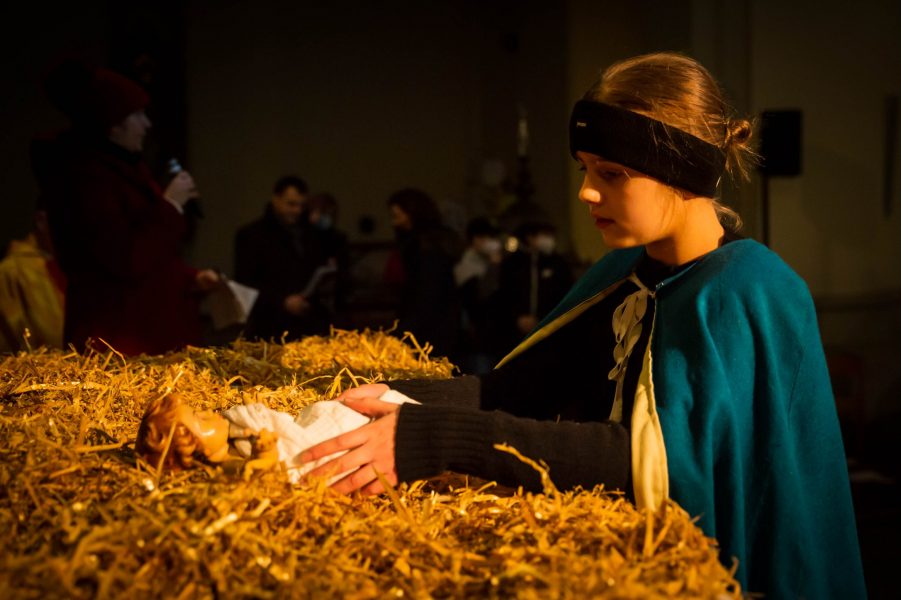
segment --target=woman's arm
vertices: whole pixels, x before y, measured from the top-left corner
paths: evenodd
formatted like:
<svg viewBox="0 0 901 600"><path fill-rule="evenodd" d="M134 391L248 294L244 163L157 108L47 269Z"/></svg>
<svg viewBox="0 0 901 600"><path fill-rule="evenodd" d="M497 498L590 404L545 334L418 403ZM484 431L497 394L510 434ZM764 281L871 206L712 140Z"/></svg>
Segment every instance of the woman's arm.
<svg viewBox="0 0 901 600"><path fill-rule="evenodd" d="M610 394L606 360L590 348L603 345L599 329L612 338L608 320L598 317L597 322L589 321L578 327L566 327L505 365L485 375L444 380L395 381L351 389L339 398L353 398L366 404L350 405L363 413L368 405L382 414L386 409L377 398L390 387L420 402L423 406L405 405L388 420L380 418L351 435L343 436L312 449L310 459L343 449L356 448L345 461L330 468L360 468L358 478L341 483L336 489L347 492L359 489L372 494L382 491L369 465L391 472L390 483L428 477L450 470L540 491L539 474L512 456L496 450L493 445L504 442L531 459L544 461L549 465L551 478L560 488L589 487L602 483L610 489L630 489L630 446L628 430L623 425L606 421L610 411Z"/></svg>
<svg viewBox="0 0 901 600"><path fill-rule="evenodd" d="M331 486L339 492L381 493L384 489L376 473L381 473L389 484L431 477L449 470L496 481L507 486L522 486L531 491L542 491L538 472L514 457L495 448L495 444L506 443L531 459L543 461L549 466L551 479L561 490L579 486L590 488L602 483L608 490L628 490L630 481L630 454L629 433L621 425L611 422L576 423L572 422L537 421L500 412L487 412L470 408L437 404L433 405L391 404L372 398L346 399L344 403L357 411L375 418L373 422L316 445L301 454L300 458L305 464L343 450L347 453L316 468L310 474L314 476L333 476L337 473L351 473Z"/></svg>
<svg viewBox="0 0 901 600"><path fill-rule="evenodd" d="M433 379L397 380L386 382L389 387L423 404L435 404L461 406L476 408L480 407L480 398L481 386L479 377L467 375L448 379Z"/></svg>
<svg viewBox="0 0 901 600"><path fill-rule="evenodd" d="M507 453L495 449L493 445L503 443L513 447L526 457L547 463L551 479L560 490L579 486L590 488L602 483L607 489L628 490L630 481L630 450L629 433L622 425L610 421L579 423L567 421L539 421L498 411L487 412L465 407L433 404L420 406L404 404L399 411L395 443L395 458L398 481L408 481L430 477L448 470L468 474L510 486L522 486L529 491L541 491L540 476L534 469Z"/></svg>

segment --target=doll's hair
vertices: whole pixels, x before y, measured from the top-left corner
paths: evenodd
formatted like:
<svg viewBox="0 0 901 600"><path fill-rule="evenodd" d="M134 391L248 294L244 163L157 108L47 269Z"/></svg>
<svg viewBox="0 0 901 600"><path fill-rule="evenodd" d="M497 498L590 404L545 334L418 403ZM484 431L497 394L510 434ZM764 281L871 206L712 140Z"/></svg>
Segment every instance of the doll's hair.
<svg viewBox="0 0 901 600"><path fill-rule="evenodd" d="M135 446L135 451L154 468L158 466L161 458L165 455L162 467L171 469L190 468L194 463L194 455L198 445L195 435L183 424L177 421L178 410L182 403L181 397L174 392L150 401L146 408L138 430ZM172 437L169 443L170 433Z"/></svg>
<svg viewBox="0 0 901 600"><path fill-rule="evenodd" d="M604 70L599 80L585 93L584 99L612 105L644 115L691 134L720 148L726 157L726 171L735 180L749 179L749 170L757 158L751 146L752 124L746 119L733 116L733 112L724 99L724 93L709 71L694 59L674 52L662 52L637 56L614 64ZM741 218L735 211L715 201L716 212L724 226L736 232L741 226ZM666 139L657 143L667 143Z"/></svg>

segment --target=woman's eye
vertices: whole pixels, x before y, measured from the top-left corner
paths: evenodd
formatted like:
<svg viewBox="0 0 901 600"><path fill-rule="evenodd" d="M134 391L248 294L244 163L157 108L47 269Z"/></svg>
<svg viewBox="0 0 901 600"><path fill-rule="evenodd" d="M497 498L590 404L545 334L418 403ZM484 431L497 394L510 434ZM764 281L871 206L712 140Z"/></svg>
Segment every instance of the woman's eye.
<svg viewBox="0 0 901 600"><path fill-rule="evenodd" d="M624 171L618 169L602 168L592 165L591 172L605 181L612 181L624 174ZM576 168L580 172L585 172L587 169L585 164L579 163Z"/></svg>

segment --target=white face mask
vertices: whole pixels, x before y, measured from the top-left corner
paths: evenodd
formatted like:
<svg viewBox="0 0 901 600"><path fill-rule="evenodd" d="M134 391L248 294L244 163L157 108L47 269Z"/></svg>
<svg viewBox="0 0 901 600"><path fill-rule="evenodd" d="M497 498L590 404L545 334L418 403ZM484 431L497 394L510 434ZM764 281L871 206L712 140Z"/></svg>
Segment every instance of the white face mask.
<svg viewBox="0 0 901 600"><path fill-rule="evenodd" d="M502 245L500 240L495 238L489 238L483 240L480 245L480 252L486 255L492 255L497 254L501 251Z"/></svg>
<svg viewBox="0 0 901 600"><path fill-rule="evenodd" d="M326 230L330 229L333 225L333 219L331 215L327 214L321 215L316 223L316 227L321 230Z"/></svg>
<svg viewBox="0 0 901 600"><path fill-rule="evenodd" d="M534 246L537 251L543 254L551 254L555 250L556 242L555 237L547 235L538 235L534 241Z"/></svg>

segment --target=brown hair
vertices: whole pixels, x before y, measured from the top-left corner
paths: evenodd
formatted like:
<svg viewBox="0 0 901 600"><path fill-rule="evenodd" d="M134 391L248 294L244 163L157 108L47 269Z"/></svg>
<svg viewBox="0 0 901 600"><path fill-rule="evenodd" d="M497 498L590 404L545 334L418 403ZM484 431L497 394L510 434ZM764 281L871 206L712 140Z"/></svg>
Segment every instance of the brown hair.
<svg viewBox="0 0 901 600"><path fill-rule="evenodd" d="M387 206L397 205L409 217L414 229L419 230L426 230L440 227L443 221L440 210L432 198L428 194L421 190L413 188L406 188L395 192L387 200Z"/></svg>
<svg viewBox="0 0 901 600"><path fill-rule="evenodd" d="M171 469L188 468L194 464L194 454L197 448L197 441L193 433L183 424L177 421L178 409L183 403L179 394L171 393L164 396L153 399L147 406L139 427L135 444L135 451L145 459L153 468L157 468L164 455L162 467Z"/></svg>
<svg viewBox="0 0 901 600"><path fill-rule="evenodd" d="M734 180L749 179L750 166L757 160L751 146L752 125L747 119L734 117L721 88L706 68L692 58L674 52L661 52L638 56L613 64L602 73L601 78L585 93L585 99L617 106L644 115L691 134L720 148L726 156L726 170ZM741 226L741 218L735 211L714 201L718 216L725 227L737 231Z"/></svg>
<svg viewBox="0 0 901 600"><path fill-rule="evenodd" d="M323 213L334 215L336 215L338 208L338 204L336 198L331 194L327 192L321 192L311 196L307 202L307 207L309 211L318 210Z"/></svg>

